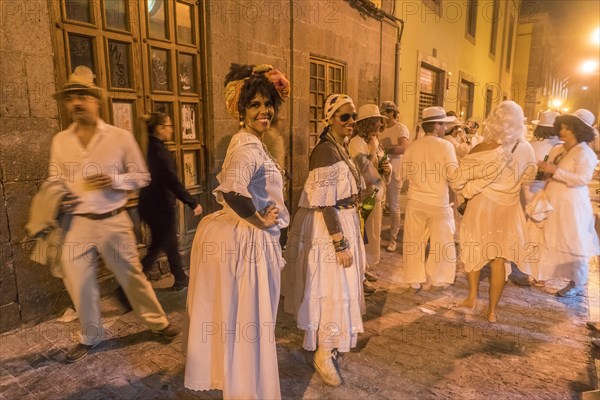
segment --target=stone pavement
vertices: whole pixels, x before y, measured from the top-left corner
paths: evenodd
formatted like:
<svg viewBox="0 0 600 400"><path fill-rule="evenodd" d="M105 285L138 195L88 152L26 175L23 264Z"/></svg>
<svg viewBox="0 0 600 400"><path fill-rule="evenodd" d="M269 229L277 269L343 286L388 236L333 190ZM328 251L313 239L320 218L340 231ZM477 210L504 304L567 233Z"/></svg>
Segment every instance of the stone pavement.
<svg viewBox="0 0 600 400"><path fill-rule="evenodd" d="M509 282L498 310L498 324L488 324L483 306L473 315L464 315L449 309L449 304L463 298L467 292L466 276L459 271L455 285L443 290L416 292L403 283L400 250L392 254L383 251L383 260L376 268L378 292L368 298L365 328L356 349L337 358L345 384L337 388L325 386L308 363L310 355L300 349L302 336L291 317L281 311L276 330L282 394L285 399L563 399L580 398L579 393L595 389L597 384L594 359L600 357L600 350L591 347L590 340L594 335L584 326L592 309L598 306L598 264L592 264L588 293L596 296L563 300L551 294L565 282L552 282L548 288L518 287ZM113 297L101 301L109 337L85 359L69 365L63 363L64 353L74 344L78 324L49 321L0 336L0 399L217 399L221 392L192 392L183 387L184 356L180 337L168 344L144 328L132 313L123 314ZM171 277L155 283L156 291L171 319L182 322L186 293L170 293ZM481 303L487 303L487 276L483 278Z"/></svg>

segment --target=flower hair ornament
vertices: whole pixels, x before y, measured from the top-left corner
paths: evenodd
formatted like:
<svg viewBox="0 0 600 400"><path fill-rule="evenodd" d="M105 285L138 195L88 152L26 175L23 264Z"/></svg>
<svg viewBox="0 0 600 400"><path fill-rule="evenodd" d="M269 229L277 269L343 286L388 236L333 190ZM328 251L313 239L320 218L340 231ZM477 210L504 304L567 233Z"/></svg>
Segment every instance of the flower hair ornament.
<svg viewBox="0 0 600 400"><path fill-rule="evenodd" d="M252 71L252 75L264 75L274 86L282 100L284 101L289 97L290 89L290 82L284 74L270 65L266 64L261 64L254 67ZM229 82L225 88L225 97L226 107L230 115L236 119L240 118L238 109L238 105L242 87L243 87L244 83L251 77L247 77L242 79Z"/></svg>

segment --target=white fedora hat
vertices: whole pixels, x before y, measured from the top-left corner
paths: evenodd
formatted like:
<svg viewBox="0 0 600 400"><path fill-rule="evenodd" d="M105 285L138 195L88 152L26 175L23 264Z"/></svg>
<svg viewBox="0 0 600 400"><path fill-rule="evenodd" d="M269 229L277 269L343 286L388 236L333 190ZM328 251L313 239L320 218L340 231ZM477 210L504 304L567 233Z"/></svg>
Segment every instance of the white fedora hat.
<svg viewBox="0 0 600 400"><path fill-rule="evenodd" d="M546 111L541 113L540 118L539 120L534 120L533 119L532 124L539 126L546 127L552 127L554 126L554 122L556 118L559 114L555 112L551 111Z"/></svg>
<svg viewBox="0 0 600 400"><path fill-rule="evenodd" d="M375 117L383 118L384 119L389 119L385 116L380 114L379 107L375 104L366 104L362 106L361 106L358 111L358 116L356 120L356 122L360 121L364 119Z"/></svg>
<svg viewBox="0 0 600 400"><path fill-rule="evenodd" d="M422 114L422 119L421 123L432 122L454 122L456 119L455 115L450 117L446 116L446 112L443 107L435 106L434 107L430 107L423 109Z"/></svg>

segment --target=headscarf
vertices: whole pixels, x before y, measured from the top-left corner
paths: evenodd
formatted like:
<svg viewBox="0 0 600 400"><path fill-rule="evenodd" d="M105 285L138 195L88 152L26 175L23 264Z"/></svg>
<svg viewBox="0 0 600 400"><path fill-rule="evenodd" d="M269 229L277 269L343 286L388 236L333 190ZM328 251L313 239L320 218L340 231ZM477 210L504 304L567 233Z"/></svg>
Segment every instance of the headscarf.
<svg viewBox="0 0 600 400"><path fill-rule="evenodd" d="M327 99L325 103L324 109L325 115L324 121L323 121L326 126L330 126L333 116L338 109L344 105L349 103L354 105L353 101L348 95L342 94L331 94Z"/></svg>
<svg viewBox="0 0 600 400"><path fill-rule="evenodd" d="M278 70L267 64L261 64L254 67L250 76L242 79L232 81L227 84L225 90L225 97L226 107L230 115L236 119L240 119L238 107L241 91L245 82L253 75L263 74L274 86L282 100L285 101L289 97L290 89L290 83L286 76Z"/></svg>

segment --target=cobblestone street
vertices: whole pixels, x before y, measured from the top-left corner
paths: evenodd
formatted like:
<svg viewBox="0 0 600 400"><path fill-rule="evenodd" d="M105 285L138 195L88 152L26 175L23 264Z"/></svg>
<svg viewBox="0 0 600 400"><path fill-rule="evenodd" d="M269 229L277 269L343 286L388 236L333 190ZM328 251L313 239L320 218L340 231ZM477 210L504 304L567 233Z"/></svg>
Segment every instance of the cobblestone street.
<svg viewBox="0 0 600 400"><path fill-rule="evenodd" d="M449 304L466 296L467 286L465 273L459 272L454 286L438 291L422 290L416 293L403 283L400 252L384 253L382 261L375 271L379 278L376 293L368 297L365 329L355 350L337 358L345 384L337 388L325 386L310 365L310 354L300 350L302 336L291 317L281 312L276 329L282 397L289 399L561 399L580 398L580 393L595 389L597 382L594 359L600 357L600 351L590 344L593 334L585 326L586 320L598 319L598 266L592 263L587 296L564 301L551 294L565 282L551 282L547 288L519 287L509 282L499 308L498 323L490 325L486 320L484 307L480 306L473 315L464 315L451 310ZM220 392L192 392L183 387L184 356L180 337L169 343L163 342L143 327L132 313L123 314L113 297L102 301L108 338L82 361L69 365L62 363L65 353L74 343L78 326L77 321L66 323L50 321L0 336L0 399L211 399L220 397ZM165 278L154 285L171 319L182 323L186 294L170 292L171 278ZM487 275L483 276L481 303L487 303Z"/></svg>

